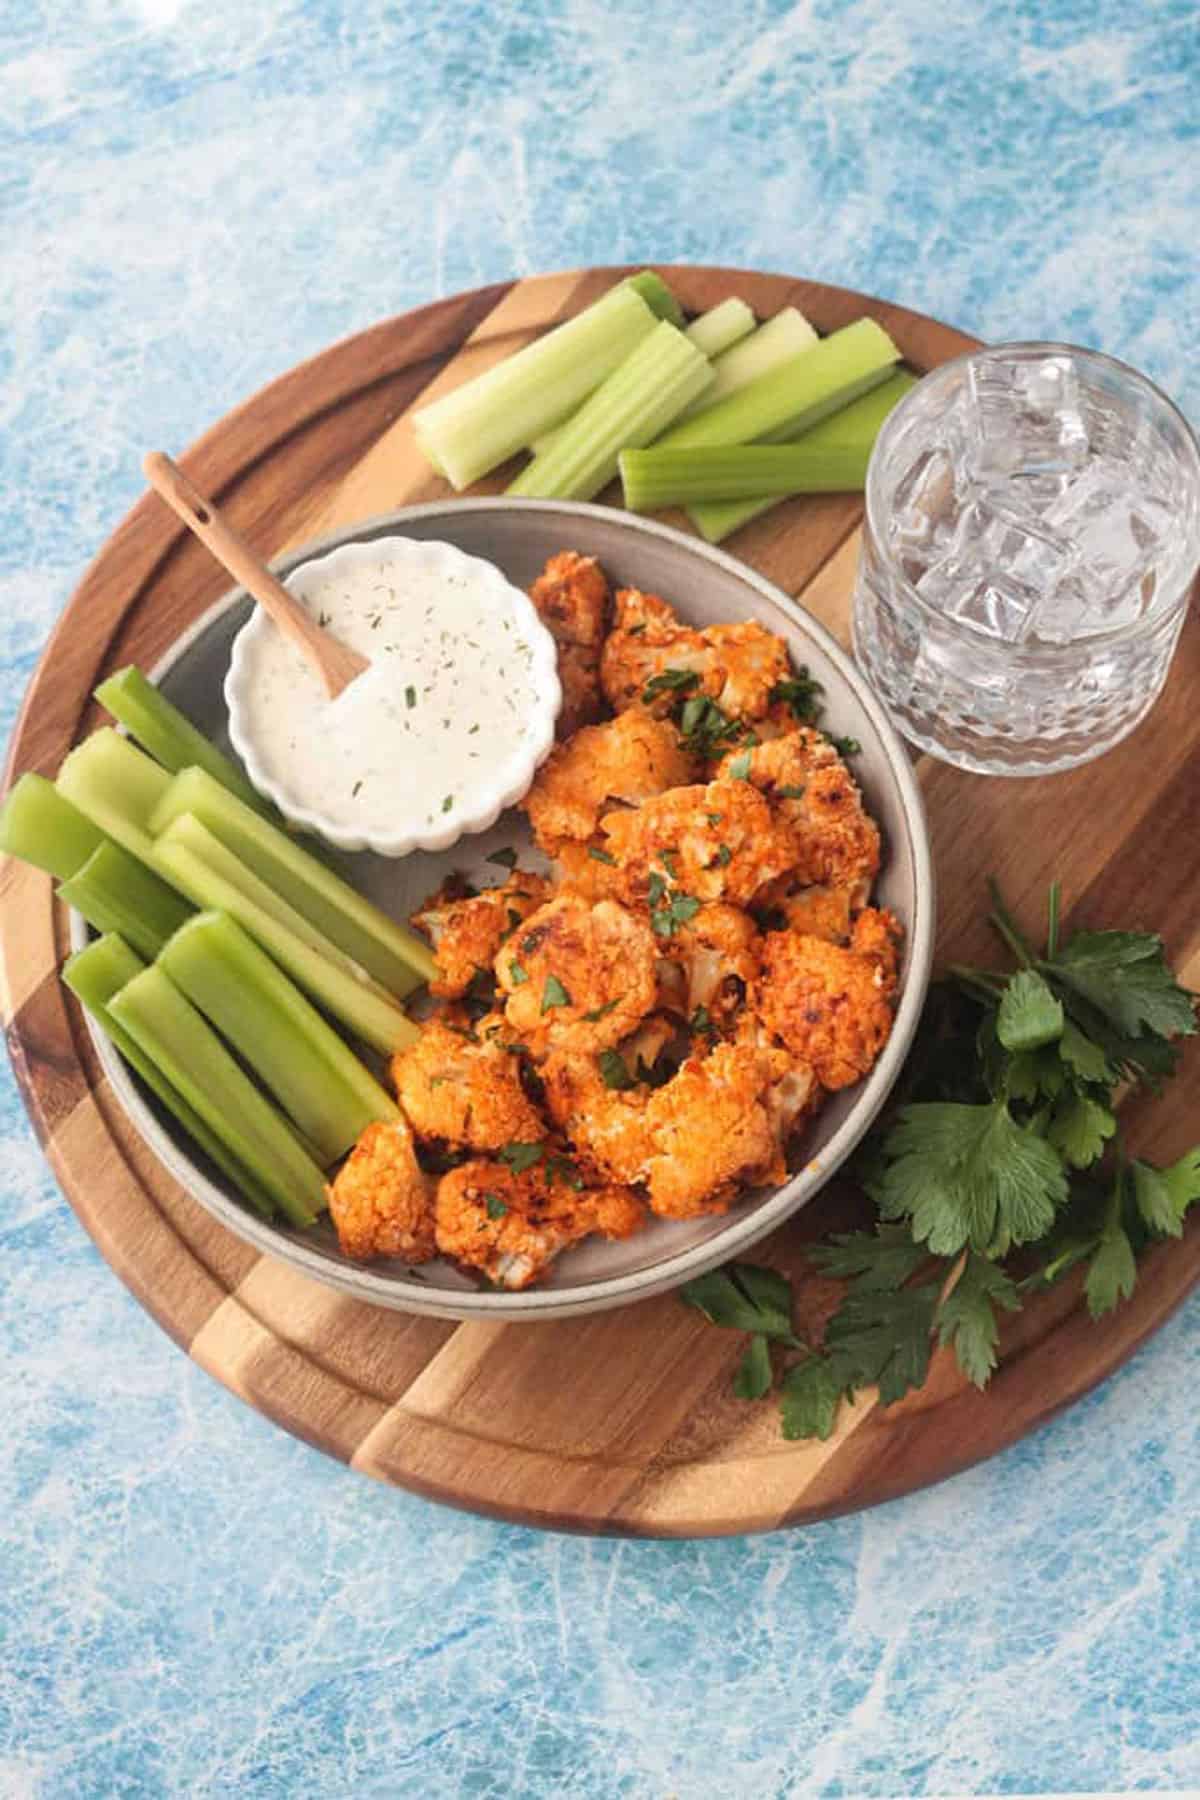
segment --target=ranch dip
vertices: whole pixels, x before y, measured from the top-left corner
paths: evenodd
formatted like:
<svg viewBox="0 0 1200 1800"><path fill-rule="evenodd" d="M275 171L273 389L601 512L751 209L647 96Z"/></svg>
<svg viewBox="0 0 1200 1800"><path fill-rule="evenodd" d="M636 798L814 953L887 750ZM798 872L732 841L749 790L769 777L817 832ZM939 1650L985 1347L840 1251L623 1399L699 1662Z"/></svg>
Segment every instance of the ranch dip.
<svg viewBox="0 0 1200 1800"><path fill-rule="evenodd" d="M548 713L546 669L554 670L554 644L527 599L488 564L443 546L406 540L403 557L390 554L386 543L355 546L351 558L339 552L296 570L287 585L323 627L370 659L372 666L331 701L311 666L264 617L248 628L237 681L237 735L248 740L259 775L286 810L311 814L351 834L413 840L479 826L479 809L492 795L510 800L513 779L532 778Z"/></svg>

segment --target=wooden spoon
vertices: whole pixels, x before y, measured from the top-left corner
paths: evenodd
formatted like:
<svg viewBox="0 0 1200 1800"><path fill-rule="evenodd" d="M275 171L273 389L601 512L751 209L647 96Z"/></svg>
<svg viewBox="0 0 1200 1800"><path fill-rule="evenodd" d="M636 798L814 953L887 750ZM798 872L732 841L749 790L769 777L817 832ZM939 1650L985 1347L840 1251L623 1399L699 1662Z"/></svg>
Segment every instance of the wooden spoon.
<svg viewBox="0 0 1200 1800"><path fill-rule="evenodd" d="M153 488L240 585L244 587L319 674L332 700L357 677L370 667L369 660L325 631L257 556L253 549L166 454L152 451L143 460L143 472Z"/></svg>

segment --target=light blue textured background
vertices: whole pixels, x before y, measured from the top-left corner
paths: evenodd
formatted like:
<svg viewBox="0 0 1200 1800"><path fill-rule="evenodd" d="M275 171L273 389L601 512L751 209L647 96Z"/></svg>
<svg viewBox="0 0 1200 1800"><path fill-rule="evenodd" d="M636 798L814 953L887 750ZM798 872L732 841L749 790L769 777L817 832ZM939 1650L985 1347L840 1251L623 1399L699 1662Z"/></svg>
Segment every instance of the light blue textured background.
<svg viewBox="0 0 1200 1800"><path fill-rule="evenodd" d="M1095 1397L993 1464L887 1509L792 1536L691 1546L619 1544L547 1538L459 1516L360 1480L283 1435L215 1386L169 1344L110 1273L55 1190L5 1076L0 1138L0 1795L106 1795L791 1796L1200 1787L1198 1305L1192 1304ZM639 257L741 262L824 278L899 299L989 337L1072 336L1141 364L1199 417L1200 30L1193 1L720 0L441 0L440 5L226 0L0 0L0 719L7 730L45 635L87 560L139 493L142 450L185 444L256 387L334 338L449 290L539 269Z"/></svg>

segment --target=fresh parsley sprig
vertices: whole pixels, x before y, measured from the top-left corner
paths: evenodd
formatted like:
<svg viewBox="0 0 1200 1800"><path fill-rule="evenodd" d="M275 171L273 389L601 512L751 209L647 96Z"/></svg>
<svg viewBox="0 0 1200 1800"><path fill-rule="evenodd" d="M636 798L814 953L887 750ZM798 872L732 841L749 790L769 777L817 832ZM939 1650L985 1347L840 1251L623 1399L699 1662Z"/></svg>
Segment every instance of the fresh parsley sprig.
<svg viewBox="0 0 1200 1800"><path fill-rule="evenodd" d="M1117 1089L1128 1083L1158 1089L1176 1068L1179 1039L1197 1031L1196 998L1175 980L1159 937L1142 932L1080 930L1060 941L1060 888L1050 890L1046 942L1040 954L1027 941L993 885L990 921L1019 965L1015 972L956 966L932 990L889 1117L868 1138L855 1169L878 1214L874 1228L833 1237L805 1252L816 1268L846 1285L818 1345L796 1340L783 1277L772 1271L772 1329L729 1294L747 1297L746 1269L735 1263L683 1288L682 1297L718 1324L754 1333L733 1382L742 1397L760 1397L774 1384L768 1342L779 1344L781 1423L785 1437L830 1436L843 1399L872 1386L885 1406L924 1382L934 1344L951 1348L967 1378L982 1389L996 1366L1001 1313L1018 1311L1025 1297L1082 1267L1085 1304L1097 1319L1129 1297L1136 1285L1138 1256L1151 1242L1182 1234L1187 1209L1200 1198L1200 1145L1166 1168L1127 1154L1117 1123Z"/></svg>

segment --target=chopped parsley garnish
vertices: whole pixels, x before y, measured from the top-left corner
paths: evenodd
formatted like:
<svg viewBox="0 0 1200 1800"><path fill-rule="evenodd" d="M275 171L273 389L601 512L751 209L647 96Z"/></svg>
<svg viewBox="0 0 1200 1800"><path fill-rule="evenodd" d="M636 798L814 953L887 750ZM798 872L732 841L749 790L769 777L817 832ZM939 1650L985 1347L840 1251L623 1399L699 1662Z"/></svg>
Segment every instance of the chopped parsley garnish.
<svg viewBox="0 0 1200 1800"><path fill-rule="evenodd" d="M775 791L777 798L798 800L804 797L807 788L803 783L778 786Z"/></svg>
<svg viewBox="0 0 1200 1800"><path fill-rule="evenodd" d="M723 843L718 847L718 849L713 860L716 866L721 867L726 867L731 860L732 854L729 844Z"/></svg>
<svg viewBox="0 0 1200 1800"><path fill-rule="evenodd" d="M821 706L819 696L822 691L821 684L810 677L807 667L801 667L797 676L783 679L773 685L769 695L770 703L783 703L790 709L797 721L811 723L819 717Z"/></svg>
<svg viewBox="0 0 1200 1800"><path fill-rule="evenodd" d="M503 867L511 870L515 868L517 860L517 854L515 850L509 847L504 847L490 854L486 859L488 863Z"/></svg>
<svg viewBox="0 0 1200 1800"><path fill-rule="evenodd" d="M571 997L557 976L550 974L546 979L543 989L541 1008L542 1015L553 1009L572 1005Z"/></svg>
<svg viewBox="0 0 1200 1800"><path fill-rule="evenodd" d="M509 977L513 987L525 984L529 978L527 972L519 962L512 960L509 965Z"/></svg>
<svg viewBox="0 0 1200 1800"><path fill-rule="evenodd" d="M663 849L660 854L660 860L673 880L678 880L677 852L673 849Z"/></svg>
<svg viewBox="0 0 1200 1800"><path fill-rule="evenodd" d="M688 1022L691 1032L712 1034L716 1031L707 1007L699 1004L694 1010Z"/></svg>
<svg viewBox="0 0 1200 1800"><path fill-rule="evenodd" d="M560 1181L577 1191L584 1187L583 1177L572 1159L562 1154L553 1154L547 1158L546 1165L547 1179L552 1182Z"/></svg>
<svg viewBox="0 0 1200 1800"><path fill-rule="evenodd" d="M716 703L706 696L694 695L685 701L679 714L678 723L683 747L697 754L711 754L728 740L740 737L745 729L741 722L727 715Z"/></svg>
<svg viewBox="0 0 1200 1800"><path fill-rule="evenodd" d="M615 859L610 853L596 846L588 846L588 857L606 865L615 866Z"/></svg>
<svg viewBox="0 0 1200 1800"><path fill-rule="evenodd" d="M495 1193L489 1191L483 1195L488 1219L498 1220L506 1216L509 1209L506 1203Z"/></svg>
<svg viewBox="0 0 1200 1800"><path fill-rule="evenodd" d="M451 809L454 803L454 799L453 795L447 795L443 800L441 810L443 814L448 813Z"/></svg>
<svg viewBox="0 0 1200 1800"><path fill-rule="evenodd" d="M410 709L415 708L417 697L416 687L412 685L407 685L405 691L406 708Z"/></svg>
<svg viewBox="0 0 1200 1800"><path fill-rule="evenodd" d="M735 780L749 780L751 764L751 752L747 750L735 756L728 766L728 778Z"/></svg>
<svg viewBox="0 0 1200 1800"><path fill-rule="evenodd" d="M598 1022L610 1013L619 1003L619 999L615 997L600 1006L587 1012L583 1016L584 1022L594 1023Z"/></svg>
<svg viewBox="0 0 1200 1800"><path fill-rule="evenodd" d="M597 1058L597 1063L605 1085L609 1090L622 1091L635 1086L635 1080L622 1057L617 1050L610 1048L601 1052Z"/></svg>
<svg viewBox="0 0 1200 1800"><path fill-rule="evenodd" d="M514 1175L520 1175L535 1166L544 1156L544 1146L541 1142L519 1141L512 1141L500 1149L499 1157Z"/></svg>
<svg viewBox="0 0 1200 1800"><path fill-rule="evenodd" d="M652 909L658 905L666 891L666 882L664 877L656 871L651 871L648 876L647 893L648 903Z"/></svg>
<svg viewBox="0 0 1200 1800"><path fill-rule="evenodd" d="M670 938L678 926L688 923L699 910L701 902L696 898L687 894L675 893L667 898L665 902L651 909L651 926L657 936L664 938Z"/></svg>
<svg viewBox="0 0 1200 1800"><path fill-rule="evenodd" d="M354 784L352 790L352 797L356 797L360 791L363 785L363 779L358 779Z"/></svg>
<svg viewBox="0 0 1200 1800"><path fill-rule="evenodd" d="M641 696L643 703L649 703L660 694L672 692L677 693L686 693L699 684L700 678L699 674L693 671L675 668L668 668L648 680L644 685Z"/></svg>
<svg viewBox="0 0 1200 1800"><path fill-rule="evenodd" d="M848 756L860 753L862 749L861 743L851 736L836 736L830 735L829 740L840 756Z"/></svg>

